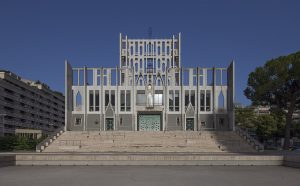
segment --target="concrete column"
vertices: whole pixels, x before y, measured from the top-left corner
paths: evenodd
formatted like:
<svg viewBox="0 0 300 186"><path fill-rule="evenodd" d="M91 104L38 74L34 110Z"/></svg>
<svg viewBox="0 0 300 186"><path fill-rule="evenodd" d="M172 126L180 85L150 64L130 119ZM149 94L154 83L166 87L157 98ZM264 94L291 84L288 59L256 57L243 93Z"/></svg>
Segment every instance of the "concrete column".
<svg viewBox="0 0 300 186"><path fill-rule="evenodd" d="M212 103L211 108L213 112L213 128L216 129L217 129L216 126L217 128L216 112L216 69L217 68L213 67L213 87L211 97L212 95Z"/></svg>
<svg viewBox="0 0 300 186"><path fill-rule="evenodd" d="M200 74L199 70L200 70L198 66L197 69L197 81L196 79L197 83L196 82L197 86L195 93L195 103L196 101L195 105L196 119L196 129L194 129L198 131L199 129L199 88L200 84L199 77L200 79L199 74Z"/></svg>
<svg viewBox="0 0 300 186"><path fill-rule="evenodd" d="M84 121L83 130L86 131L87 129L87 101L88 97L87 88L87 68L85 65L84 70Z"/></svg>
<svg viewBox="0 0 300 186"><path fill-rule="evenodd" d="M102 66L101 69L101 78L100 76L101 82L101 87L100 89L101 95L100 99L101 97L100 103L101 101L101 113L100 118L101 116L100 126L100 131L102 126L103 127L102 130L105 131L105 120L104 116L105 112L105 101L103 100L106 100L102 97L105 97L105 93L103 89L104 77L103 75L104 71Z"/></svg>

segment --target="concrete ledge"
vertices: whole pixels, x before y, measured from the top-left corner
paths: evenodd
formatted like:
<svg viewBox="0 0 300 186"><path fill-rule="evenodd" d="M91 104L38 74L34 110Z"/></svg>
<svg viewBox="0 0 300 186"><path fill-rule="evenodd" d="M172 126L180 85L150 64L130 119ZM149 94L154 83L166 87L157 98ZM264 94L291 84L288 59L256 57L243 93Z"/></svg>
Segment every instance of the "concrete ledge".
<svg viewBox="0 0 300 186"><path fill-rule="evenodd" d="M116 153L90 154L64 153L66 154L30 154L16 155L16 165L283 165L283 156L261 155L222 155L180 154L157 154L146 153L136 154Z"/></svg>
<svg viewBox="0 0 300 186"><path fill-rule="evenodd" d="M16 158L15 155L0 155L0 167L13 166L14 166L16 162Z"/></svg>
<svg viewBox="0 0 300 186"><path fill-rule="evenodd" d="M84 165L90 166L101 165L153 165L169 165L167 166L174 165L191 165L196 166L194 165L211 166L278 166L282 165L282 161L271 161L273 160L267 161L269 160L263 161L230 161L223 160L215 161L210 160L188 161L167 161L169 160L161 161L131 161L127 160L123 161L118 160L112 161L107 161L104 160L100 161L17 161L17 165L28 165L32 166L43 165L53 165L57 166L72 165L77 165L75 166Z"/></svg>
<svg viewBox="0 0 300 186"><path fill-rule="evenodd" d="M0 167L6 166L23 165L58 165L56 166L65 165L202 165L211 166L215 165L228 166L240 166L244 165L251 166L260 166L258 165L267 166L286 166L300 168L300 155L296 154L290 155L276 154L278 155L260 154L246 154L224 153L113 153L108 152L104 153L14 153L0 154Z"/></svg>
<svg viewBox="0 0 300 186"><path fill-rule="evenodd" d="M292 156L285 156L284 158L283 165L285 166L297 168L300 168L300 155L296 155Z"/></svg>

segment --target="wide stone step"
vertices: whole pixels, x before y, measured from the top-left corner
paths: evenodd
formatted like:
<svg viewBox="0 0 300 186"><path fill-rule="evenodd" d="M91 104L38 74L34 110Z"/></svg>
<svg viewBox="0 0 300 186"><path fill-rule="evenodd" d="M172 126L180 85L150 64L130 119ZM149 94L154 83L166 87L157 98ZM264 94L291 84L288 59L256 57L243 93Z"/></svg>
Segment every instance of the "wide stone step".
<svg viewBox="0 0 300 186"><path fill-rule="evenodd" d="M67 131L61 135L50 145L46 148L45 152L119 152L165 152L216 152L227 151L242 152L247 151L252 152L254 151L250 145L249 145L237 135L233 132L214 132L206 131L202 132L196 131L189 132L185 131L165 131L167 132L160 131L156 132L126 131L95 131L91 132L73 131Z"/></svg>
<svg viewBox="0 0 300 186"><path fill-rule="evenodd" d="M219 154L211 153L210 154L204 153L161 153L118 153L85 153L81 154L67 153L42 153L20 154L15 155L15 164L18 165L282 165L285 158L281 155L244 155L229 153L217 153Z"/></svg>

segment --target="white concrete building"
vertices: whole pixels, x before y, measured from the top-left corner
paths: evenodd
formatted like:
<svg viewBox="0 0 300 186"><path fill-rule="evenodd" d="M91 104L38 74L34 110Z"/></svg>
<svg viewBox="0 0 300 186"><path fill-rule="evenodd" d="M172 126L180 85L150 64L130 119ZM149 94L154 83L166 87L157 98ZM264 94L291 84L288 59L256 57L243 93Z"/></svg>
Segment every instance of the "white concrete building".
<svg viewBox="0 0 300 186"><path fill-rule="evenodd" d="M70 64L66 61L65 67L66 97L66 102L66 130L87 131L98 131L117 130L142 131L187 130L234 130L234 62L231 63L228 68L221 68L217 67L205 68L199 67L189 68L183 67L181 59L181 34L179 33L175 38L174 34L170 39L131 39L120 34L120 57L119 66L110 68L104 68L100 67L92 68L87 67L77 68L72 68Z"/></svg>

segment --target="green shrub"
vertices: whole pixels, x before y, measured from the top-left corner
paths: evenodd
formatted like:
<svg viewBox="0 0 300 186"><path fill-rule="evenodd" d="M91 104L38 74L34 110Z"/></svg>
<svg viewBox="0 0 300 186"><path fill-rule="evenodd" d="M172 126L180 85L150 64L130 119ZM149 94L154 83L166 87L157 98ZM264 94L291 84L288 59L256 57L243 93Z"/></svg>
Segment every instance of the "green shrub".
<svg viewBox="0 0 300 186"><path fill-rule="evenodd" d="M38 139L32 139L24 137L16 136L3 136L5 137L0 137L0 152L15 151L34 151L36 147L37 144L41 142L44 138L45 137Z"/></svg>

